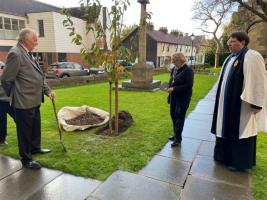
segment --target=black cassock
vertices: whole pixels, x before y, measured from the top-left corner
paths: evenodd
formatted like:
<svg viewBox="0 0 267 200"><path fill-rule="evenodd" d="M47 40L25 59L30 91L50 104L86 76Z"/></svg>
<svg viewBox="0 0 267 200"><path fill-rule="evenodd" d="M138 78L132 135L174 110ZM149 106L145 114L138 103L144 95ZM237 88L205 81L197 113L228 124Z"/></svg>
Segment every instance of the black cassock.
<svg viewBox="0 0 267 200"><path fill-rule="evenodd" d="M225 90L223 112L222 137L216 137L216 142L214 152L214 160L219 161L228 166L234 167L238 169L249 169L256 164L256 136L251 137L243 139L239 139L240 111L241 113L241 98L240 98L243 88L244 75L243 70L244 58L248 48L243 48L236 57L235 63L231 68L228 74ZM231 54L227 59L222 69L222 74L219 81L216 97L214 112L211 131L213 133L216 135L217 118L219 101L220 97L222 83L225 71L227 64L231 57Z"/></svg>
<svg viewBox="0 0 267 200"><path fill-rule="evenodd" d="M177 67L173 68L169 82L169 87L173 87L173 91L168 97L168 101L170 104L170 114L172 119L174 136L176 141L181 142L182 138L182 134L184 123L186 112L188 108L192 94L192 91L194 75L193 70L190 68L185 64L182 67L177 70Z"/></svg>

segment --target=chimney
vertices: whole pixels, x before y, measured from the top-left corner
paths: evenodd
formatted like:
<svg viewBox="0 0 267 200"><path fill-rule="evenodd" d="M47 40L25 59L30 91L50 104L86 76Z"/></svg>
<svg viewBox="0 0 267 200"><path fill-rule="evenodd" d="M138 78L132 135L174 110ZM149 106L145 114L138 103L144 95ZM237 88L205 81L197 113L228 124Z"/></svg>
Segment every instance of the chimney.
<svg viewBox="0 0 267 200"><path fill-rule="evenodd" d="M152 22L149 22L147 25L147 30L149 31L153 31L154 30L154 26Z"/></svg>
<svg viewBox="0 0 267 200"><path fill-rule="evenodd" d="M180 31L179 31L178 35L179 37L183 37L184 35L184 33Z"/></svg>
<svg viewBox="0 0 267 200"><path fill-rule="evenodd" d="M179 36L179 31L177 30L171 30L170 34L171 34L177 37Z"/></svg>
<svg viewBox="0 0 267 200"><path fill-rule="evenodd" d="M106 30L107 28L107 17L106 12L107 14L107 8L105 7L104 6L102 10L103 14L103 29Z"/></svg>
<svg viewBox="0 0 267 200"><path fill-rule="evenodd" d="M166 34L168 34L168 30L167 27L160 27L159 30L160 31Z"/></svg>

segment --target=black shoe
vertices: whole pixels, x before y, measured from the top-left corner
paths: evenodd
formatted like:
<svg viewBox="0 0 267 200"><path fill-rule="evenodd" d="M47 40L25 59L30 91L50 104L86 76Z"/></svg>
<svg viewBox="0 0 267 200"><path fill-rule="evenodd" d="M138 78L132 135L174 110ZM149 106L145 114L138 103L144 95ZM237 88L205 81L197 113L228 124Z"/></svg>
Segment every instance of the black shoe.
<svg viewBox="0 0 267 200"><path fill-rule="evenodd" d="M5 141L1 141L0 144L0 146L5 146L9 144Z"/></svg>
<svg viewBox="0 0 267 200"><path fill-rule="evenodd" d="M41 166L38 162L34 161L28 161L30 162L23 163L23 167L30 169L37 170L41 169Z"/></svg>
<svg viewBox="0 0 267 200"><path fill-rule="evenodd" d="M228 166L228 170L234 172L245 172L249 170L247 170L242 168L238 168L233 166Z"/></svg>
<svg viewBox="0 0 267 200"><path fill-rule="evenodd" d="M175 139L171 145L171 147L174 147L179 145L180 143L181 145L181 141L176 140Z"/></svg>
<svg viewBox="0 0 267 200"><path fill-rule="evenodd" d="M52 151L49 149L42 149L38 150L35 150L30 153L34 154L42 154L49 153Z"/></svg>
<svg viewBox="0 0 267 200"><path fill-rule="evenodd" d="M170 136L169 139L170 141L174 141L175 140L175 136Z"/></svg>

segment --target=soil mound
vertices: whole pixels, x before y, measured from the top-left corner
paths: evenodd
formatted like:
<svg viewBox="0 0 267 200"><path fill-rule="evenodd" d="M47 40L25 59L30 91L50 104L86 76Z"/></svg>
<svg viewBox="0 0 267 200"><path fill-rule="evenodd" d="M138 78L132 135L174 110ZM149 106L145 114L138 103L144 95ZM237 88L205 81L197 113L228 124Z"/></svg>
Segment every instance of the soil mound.
<svg viewBox="0 0 267 200"><path fill-rule="evenodd" d="M125 131L132 125L133 121L133 119L131 115L128 111L124 110L122 112L121 110L118 114L119 121L118 122L119 125L118 132L121 133ZM111 135L115 136L114 132L115 128L115 116L113 116L112 119L112 133L110 134L109 131L109 123L105 126L102 128L98 129L97 133L100 134L104 135Z"/></svg>

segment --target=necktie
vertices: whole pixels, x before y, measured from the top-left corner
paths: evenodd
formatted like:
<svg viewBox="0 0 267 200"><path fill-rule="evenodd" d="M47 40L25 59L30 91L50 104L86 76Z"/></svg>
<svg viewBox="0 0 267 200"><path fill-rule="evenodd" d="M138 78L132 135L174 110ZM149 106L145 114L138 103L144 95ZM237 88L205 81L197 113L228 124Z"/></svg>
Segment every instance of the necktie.
<svg viewBox="0 0 267 200"><path fill-rule="evenodd" d="M33 56L32 52L28 52L28 55L33 63L35 63L35 64L39 69L39 65L35 58Z"/></svg>
<svg viewBox="0 0 267 200"><path fill-rule="evenodd" d="M34 61L32 52L28 52L28 54L31 60Z"/></svg>

